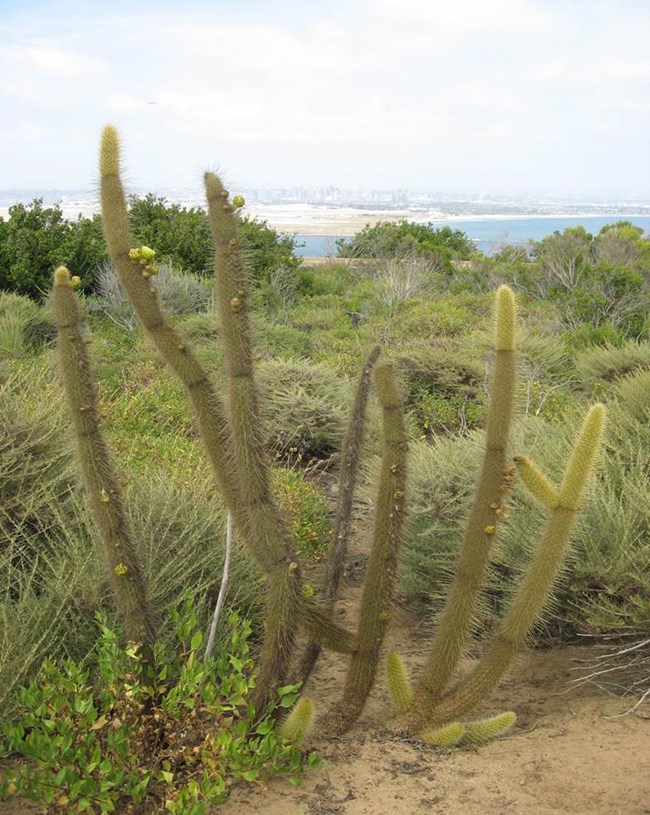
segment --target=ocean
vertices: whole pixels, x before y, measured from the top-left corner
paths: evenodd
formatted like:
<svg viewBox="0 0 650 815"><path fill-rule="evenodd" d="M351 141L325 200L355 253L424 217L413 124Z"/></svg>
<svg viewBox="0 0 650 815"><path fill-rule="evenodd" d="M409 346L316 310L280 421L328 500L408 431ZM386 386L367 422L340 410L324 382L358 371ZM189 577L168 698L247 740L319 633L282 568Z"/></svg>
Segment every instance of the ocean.
<svg viewBox="0 0 650 815"><path fill-rule="evenodd" d="M596 234L606 225L621 220L626 220L643 229L646 235L650 235L650 216L622 216L527 217L495 219L463 220L459 219L431 222L437 227L447 226L464 231L473 242L478 250L488 255L493 254L506 244L517 245L524 245L531 240L538 241L556 231L562 232L565 228L583 226L589 233ZM337 236L296 235L297 247L295 253L303 257L335 257Z"/></svg>

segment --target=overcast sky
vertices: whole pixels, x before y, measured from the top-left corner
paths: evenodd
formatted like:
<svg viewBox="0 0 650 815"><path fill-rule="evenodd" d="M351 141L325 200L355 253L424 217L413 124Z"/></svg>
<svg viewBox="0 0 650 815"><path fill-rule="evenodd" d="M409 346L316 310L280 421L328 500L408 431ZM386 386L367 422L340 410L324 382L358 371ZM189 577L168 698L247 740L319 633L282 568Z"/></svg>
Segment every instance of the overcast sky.
<svg viewBox="0 0 650 815"><path fill-rule="evenodd" d="M98 134L103 123L114 122L123 137L128 178L140 188L197 187L204 168L219 168L231 183L252 187L305 185L528 194L650 197L650 0L296 0L131 0L0 0L0 188L76 188L94 185Z"/></svg>

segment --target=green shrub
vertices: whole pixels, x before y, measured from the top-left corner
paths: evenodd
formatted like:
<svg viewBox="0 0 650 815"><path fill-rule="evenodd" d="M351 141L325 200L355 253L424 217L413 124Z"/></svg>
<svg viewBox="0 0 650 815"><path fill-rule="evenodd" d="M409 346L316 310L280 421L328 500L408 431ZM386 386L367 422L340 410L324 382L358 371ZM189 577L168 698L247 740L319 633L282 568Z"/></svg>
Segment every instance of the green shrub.
<svg viewBox="0 0 650 815"><path fill-rule="evenodd" d="M10 207L7 221L0 219L0 288L41 300L50 289L52 270L62 263L68 264L74 273L82 277L83 285L88 292L92 289L96 271L106 256L99 217L69 221L64 218L60 206L44 207L42 199L36 199L28 205L18 204Z"/></svg>
<svg viewBox="0 0 650 815"><path fill-rule="evenodd" d="M633 341L628 341L619 346L608 345L586 349L578 354L575 359L575 365L581 384L587 389L592 388L598 383L604 385L612 382L636 370L650 368L650 344Z"/></svg>
<svg viewBox="0 0 650 815"><path fill-rule="evenodd" d="M614 389L614 394L627 412L640 422L650 422L650 367L646 370L640 370L629 374L619 380Z"/></svg>
<svg viewBox="0 0 650 815"><path fill-rule="evenodd" d="M397 222L381 221L373 225L367 225L352 238L337 240L338 257L359 258L373 258L410 256L414 253L429 259L450 274L453 269L451 259L469 259L474 250L473 244L463 231L446 226L439 228L434 227L432 223L422 224L404 220Z"/></svg>
<svg viewBox="0 0 650 815"><path fill-rule="evenodd" d="M278 774L297 781L303 769L301 750L283 742L276 730L272 707L256 718L249 696L255 680L252 661L248 655L249 626L231 614L228 626L230 642L214 658L198 659L203 636L190 602L173 615L181 650L157 647L155 670L145 666L135 645L119 646L117 633L100 618L101 633L97 652L98 676L93 676L80 662L45 663L36 682L21 691L16 720L1 727L0 756L19 751L28 760L6 771L0 783L0 798L27 797L46 805L50 813L110 813L138 804L148 812L152 806L180 815L202 815L226 798L229 786L235 781L251 782ZM275 705L283 709L293 705L298 695L295 686L286 686Z"/></svg>
<svg viewBox="0 0 650 815"><path fill-rule="evenodd" d="M197 275L178 271L168 264L161 264L155 277L151 279L156 295L168 315L182 315L205 311L210 304L212 296L212 286ZM97 299L93 305L94 310L101 311L127 330L133 331L137 324L137 320L130 304L120 285L116 275L110 264L104 264L99 272L97 282Z"/></svg>
<svg viewBox="0 0 650 815"><path fill-rule="evenodd" d="M277 456L307 463L311 460L324 460L340 449L345 432L350 395L350 386L348 382L342 382L335 372L323 366L301 360L264 360L256 367L260 393L260 404L270 443Z"/></svg>
<svg viewBox="0 0 650 815"><path fill-rule="evenodd" d="M75 470L65 432L65 420L61 393L35 365L24 374L13 376L0 386L0 424L3 430L0 440L0 550L4 541L24 539L30 540L41 535L53 536L54 528L60 517L65 515L72 502L75 482ZM28 560L37 553L32 552L30 556L23 554Z"/></svg>
<svg viewBox="0 0 650 815"><path fill-rule="evenodd" d="M55 337L55 328L45 309L26 296L13 293L0 291L0 356L16 356L41 347Z"/></svg>
<svg viewBox="0 0 650 815"><path fill-rule="evenodd" d="M273 471L273 490L279 505L289 516L298 554L310 559L320 559L328 549L332 532L329 519L329 508L323 493L305 477L303 471L296 469L282 469L278 468Z"/></svg>
<svg viewBox="0 0 650 815"><path fill-rule="evenodd" d="M475 359L469 358L461 352L455 352L442 347L430 346L416 346L397 358L396 362L407 391L406 404L412 411L421 431L427 435L439 432L450 432L474 427L484 419L485 413L484 367Z"/></svg>

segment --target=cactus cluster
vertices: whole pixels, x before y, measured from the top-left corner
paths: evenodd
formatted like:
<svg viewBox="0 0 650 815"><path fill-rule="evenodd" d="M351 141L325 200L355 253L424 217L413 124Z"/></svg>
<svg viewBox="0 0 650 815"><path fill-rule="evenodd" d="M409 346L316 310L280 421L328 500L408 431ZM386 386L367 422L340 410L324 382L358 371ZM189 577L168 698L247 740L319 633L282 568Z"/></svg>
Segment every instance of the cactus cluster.
<svg viewBox="0 0 650 815"><path fill-rule="evenodd" d="M270 490L270 460L262 430L249 319L249 301L236 210L245 203L238 195L231 201L218 176L208 172L204 178L210 224L215 244L216 294L228 387L226 398L218 394L194 353L161 312L150 277L155 274L154 249L133 246L120 171L120 147L116 129L109 125L103 130L100 154L100 176L103 228L110 257L125 291L156 348L185 387L223 502L234 520L239 540L250 549L266 578L265 630L255 702L261 712L296 670L306 682L322 647L349 654L349 667L340 702L324 721L330 733L347 730L359 715L374 684L393 601L407 502L407 441L401 396L391 365L378 363L379 347L372 350L361 374L343 452L336 527L320 604L304 582L290 527ZM479 743L507 731L515 720L511 711L478 722L460 719L483 702L525 640L542 609L561 566L579 503L598 449L604 421L603 406L593 407L577 440L561 484L556 488L530 460L520 456L509 462L508 449L516 380L516 310L513 292L504 285L497 291L493 367L484 461L453 580L429 657L417 682L412 682L398 653L387 658L388 687L401 730L436 746ZM101 435L70 273L60 269L55 273L54 294L62 372L86 486L108 555L117 601L129 636L150 647L155 635L138 556L128 532L116 483ZM517 475L548 511L549 516L533 561L493 642L475 670L448 690L466 644L499 526L508 516L507 500ZM337 624L332 615L350 531L351 511L371 380L382 410L383 452L377 490L376 513L356 633ZM280 736L300 744L314 719L313 702L303 698L279 728ZM298 644L301 631L309 643L300 655Z"/></svg>

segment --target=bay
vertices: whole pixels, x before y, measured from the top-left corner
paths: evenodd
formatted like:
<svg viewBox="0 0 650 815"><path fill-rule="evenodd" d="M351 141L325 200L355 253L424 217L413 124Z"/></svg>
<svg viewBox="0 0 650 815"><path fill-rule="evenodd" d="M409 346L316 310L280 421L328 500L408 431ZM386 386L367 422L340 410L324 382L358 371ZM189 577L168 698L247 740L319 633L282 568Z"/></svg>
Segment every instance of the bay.
<svg viewBox="0 0 650 815"><path fill-rule="evenodd" d="M464 231L473 242L478 250L488 255L492 255L506 244L517 245L525 245L531 240L538 241L556 231L582 226L589 232L596 235L605 225L615 223L619 220L626 220L643 229L646 235L650 235L650 216L621 216L530 217L524 217L505 219L480 219L432 221L433 225L438 228L445 226ZM301 235L297 234L295 238L297 246L294 254L304 257L336 257L336 236Z"/></svg>

